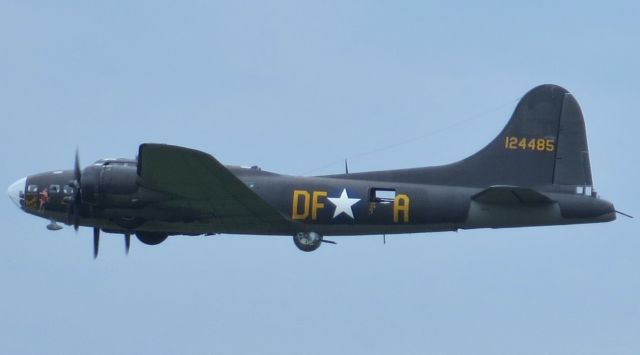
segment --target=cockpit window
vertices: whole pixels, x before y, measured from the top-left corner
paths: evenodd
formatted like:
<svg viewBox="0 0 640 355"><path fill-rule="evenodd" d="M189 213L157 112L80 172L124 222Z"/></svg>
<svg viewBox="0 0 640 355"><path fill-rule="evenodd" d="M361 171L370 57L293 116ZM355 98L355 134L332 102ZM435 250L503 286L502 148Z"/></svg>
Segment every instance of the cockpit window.
<svg viewBox="0 0 640 355"><path fill-rule="evenodd" d="M59 193L60 191L60 186L58 185L50 185L49 189L49 193Z"/></svg>
<svg viewBox="0 0 640 355"><path fill-rule="evenodd" d="M69 195L69 194L73 194L74 191L73 187L69 186L70 185L65 185L63 188L63 193Z"/></svg>
<svg viewBox="0 0 640 355"><path fill-rule="evenodd" d="M36 185L29 185L27 189L27 192L31 193L35 193L38 192L38 186Z"/></svg>

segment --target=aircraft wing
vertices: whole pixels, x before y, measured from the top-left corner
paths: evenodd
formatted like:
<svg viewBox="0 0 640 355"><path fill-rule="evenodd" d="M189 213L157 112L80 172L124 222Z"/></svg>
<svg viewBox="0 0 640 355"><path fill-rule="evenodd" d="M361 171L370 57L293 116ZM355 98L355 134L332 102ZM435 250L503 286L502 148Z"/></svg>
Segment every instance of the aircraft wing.
<svg viewBox="0 0 640 355"><path fill-rule="evenodd" d="M472 196L472 200L474 200L482 203L495 204L541 204L552 203L553 201L546 196L539 192L529 188L514 186L492 186Z"/></svg>
<svg viewBox="0 0 640 355"><path fill-rule="evenodd" d="M146 188L172 195L176 205L187 208L218 218L232 219L244 223L255 223L288 224L286 218L275 209L267 203L224 166L210 155L200 151L176 146L157 144L143 144L139 146L138 164L137 171L140 178L140 184Z"/></svg>

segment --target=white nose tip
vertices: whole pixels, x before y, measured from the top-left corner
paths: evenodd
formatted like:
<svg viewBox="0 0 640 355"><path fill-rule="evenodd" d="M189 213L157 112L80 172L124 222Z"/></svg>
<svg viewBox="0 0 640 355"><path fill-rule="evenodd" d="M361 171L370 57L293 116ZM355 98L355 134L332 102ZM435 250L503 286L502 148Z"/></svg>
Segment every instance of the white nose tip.
<svg viewBox="0 0 640 355"><path fill-rule="evenodd" d="M18 180L11 185L8 189L8 194L11 200L20 208L22 208L21 204L20 203L21 196L24 196L24 192L26 183L26 177L25 177Z"/></svg>

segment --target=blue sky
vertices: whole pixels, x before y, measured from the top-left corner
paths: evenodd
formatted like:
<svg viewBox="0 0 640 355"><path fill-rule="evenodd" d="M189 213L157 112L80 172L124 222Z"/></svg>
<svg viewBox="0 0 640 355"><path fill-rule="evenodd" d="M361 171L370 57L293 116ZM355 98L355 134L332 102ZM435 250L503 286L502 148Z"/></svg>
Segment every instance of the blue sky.
<svg viewBox="0 0 640 355"><path fill-rule="evenodd" d="M5 187L26 174L71 167L76 146L85 165L102 157L133 157L142 142L164 142L205 150L227 164L259 165L266 170L298 175L340 173L347 157L351 172L433 165L464 158L488 143L506 123L518 99L529 89L541 83L556 83L569 89L580 102L585 116L596 189L621 210L638 216L638 155L639 6L633 1L589 2L527 2L231 1L227 2L119 1L5 1L0 4L0 118L2 125L0 184ZM623 218L608 224L391 236L383 246L381 236L343 237L311 254L298 251L289 237L227 236L171 238L157 247L147 247L134 240L130 255L125 258L122 237L104 235L99 260L92 260L90 229L46 231L46 222L20 212L6 197L0 207L4 229L0 260L0 353L131 354L135 353L336 354L640 354L640 245L636 221Z"/></svg>

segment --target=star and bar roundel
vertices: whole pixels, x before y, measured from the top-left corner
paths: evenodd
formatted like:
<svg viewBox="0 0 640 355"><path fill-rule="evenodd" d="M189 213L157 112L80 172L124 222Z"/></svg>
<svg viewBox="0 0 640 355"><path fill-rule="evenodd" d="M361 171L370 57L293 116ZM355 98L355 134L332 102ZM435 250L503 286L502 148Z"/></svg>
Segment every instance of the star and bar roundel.
<svg viewBox="0 0 640 355"><path fill-rule="evenodd" d="M342 216L351 220L355 220L353 207L363 199L360 198L350 197L346 188L343 188L339 196L328 196L327 191L319 191L293 190L291 216L293 220L302 221L308 220L313 221L317 221L320 210L333 206L332 220ZM392 204L393 210L393 223L408 223L409 219L409 197L404 194L398 194Z"/></svg>

